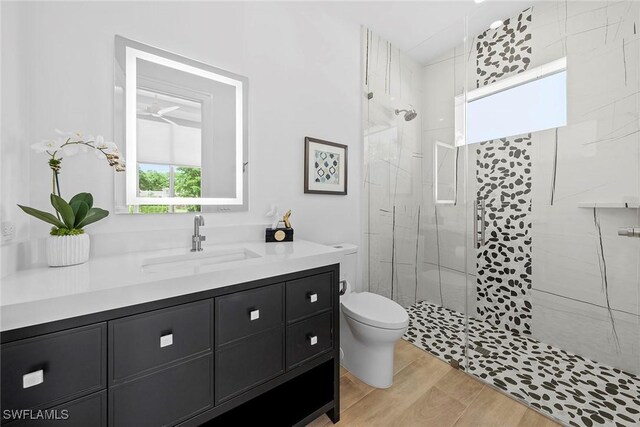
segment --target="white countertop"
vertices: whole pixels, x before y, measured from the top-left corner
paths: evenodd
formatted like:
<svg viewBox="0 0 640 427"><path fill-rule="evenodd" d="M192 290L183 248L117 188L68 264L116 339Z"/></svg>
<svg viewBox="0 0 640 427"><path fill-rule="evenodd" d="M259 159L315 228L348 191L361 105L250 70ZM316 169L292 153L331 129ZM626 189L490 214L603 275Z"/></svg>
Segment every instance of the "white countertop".
<svg viewBox="0 0 640 427"><path fill-rule="evenodd" d="M243 248L260 256L250 259L192 267L177 268L161 272L151 272L141 266L150 258L189 254L189 248L172 249L138 252L92 258L87 263L75 266L52 268L44 266L20 271L2 279L0 287L0 330L4 331L169 298L338 263L342 260L343 250L311 242L299 240L293 242L269 243L252 241L220 245L206 245L204 251L230 250Z"/></svg>

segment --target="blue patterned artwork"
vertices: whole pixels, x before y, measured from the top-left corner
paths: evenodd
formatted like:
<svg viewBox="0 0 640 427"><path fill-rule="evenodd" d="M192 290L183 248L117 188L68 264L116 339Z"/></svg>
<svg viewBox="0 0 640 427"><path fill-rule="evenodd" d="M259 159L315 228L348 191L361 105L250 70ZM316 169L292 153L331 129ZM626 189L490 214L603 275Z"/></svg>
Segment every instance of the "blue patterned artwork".
<svg viewBox="0 0 640 427"><path fill-rule="evenodd" d="M304 193L327 194L334 194L347 195L347 146L327 141L317 139L305 136Z"/></svg>
<svg viewBox="0 0 640 427"><path fill-rule="evenodd" d="M332 184L339 185L340 183L339 177L340 173L339 169L340 159L340 154L325 151L315 150L314 160L315 170L315 175L314 179L316 183Z"/></svg>

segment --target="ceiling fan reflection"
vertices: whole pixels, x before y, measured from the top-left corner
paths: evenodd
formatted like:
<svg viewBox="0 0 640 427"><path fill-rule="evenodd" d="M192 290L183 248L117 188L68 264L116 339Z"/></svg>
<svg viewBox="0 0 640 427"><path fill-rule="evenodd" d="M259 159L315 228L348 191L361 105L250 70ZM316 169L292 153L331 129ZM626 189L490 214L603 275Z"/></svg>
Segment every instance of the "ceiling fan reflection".
<svg viewBox="0 0 640 427"><path fill-rule="evenodd" d="M163 116L180 108L180 106L174 106L163 108L162 109L156 99L152 104L148 106L143 110L138 112L139 115L145 116L149 116L160 119L172 125L177 126L177 123L174 122Z"/></svg>

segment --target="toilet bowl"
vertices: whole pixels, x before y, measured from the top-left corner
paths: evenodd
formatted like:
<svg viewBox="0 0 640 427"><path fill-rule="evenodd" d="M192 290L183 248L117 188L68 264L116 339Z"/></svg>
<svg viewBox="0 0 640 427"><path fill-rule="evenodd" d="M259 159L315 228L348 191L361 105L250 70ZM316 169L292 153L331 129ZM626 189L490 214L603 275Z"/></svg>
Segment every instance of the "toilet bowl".
<svg viewBox="0 0 640 427"><path fill-rule="evenodd" d="M374 387L381 388L389 388L393 382L393 371L394 349L396 343L403 335L407 329L409 321L408 314L404 308L395 302L383 296L368 292L352 293L352 286L357 286L358 279L357 246L346 243L334 246L342 251L343 256L340 266L340 275L342 286L342 290L340 298L340 332L341 364L352 374L364 382Z"/></svg>
<svg viewBox="0 0 640 427"><path fill-rule="evenodd" d="M389 388L393 382L394 348L396 343L403 335L407 329L409 321L408 315L405 309L395 302L380 295L367 292L345 294L340 298L341 306L340 339L342 354L342 365L350 372L365 383L378 388Z"/></svg>

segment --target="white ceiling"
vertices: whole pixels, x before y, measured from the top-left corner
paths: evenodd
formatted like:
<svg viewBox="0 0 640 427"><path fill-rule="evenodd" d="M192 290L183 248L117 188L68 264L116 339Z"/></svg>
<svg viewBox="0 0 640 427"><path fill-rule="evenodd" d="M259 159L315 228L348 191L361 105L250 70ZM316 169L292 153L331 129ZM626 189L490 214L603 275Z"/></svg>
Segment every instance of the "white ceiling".
<svg viewBox="0 0 640 427"><path fill-rule="evenodd" d="M468 33L472 36L482 33L492 22L514 16L531 5L535 0L512 0L508 1L486 0L478 5L472 0L450 0L448 1L365 1L337 2L332 4L344 18L366 26L376 34L387 40L422 64L426 64L446 51L462 43L464 36L464 18L468 16L469 28Z"/></svg>

